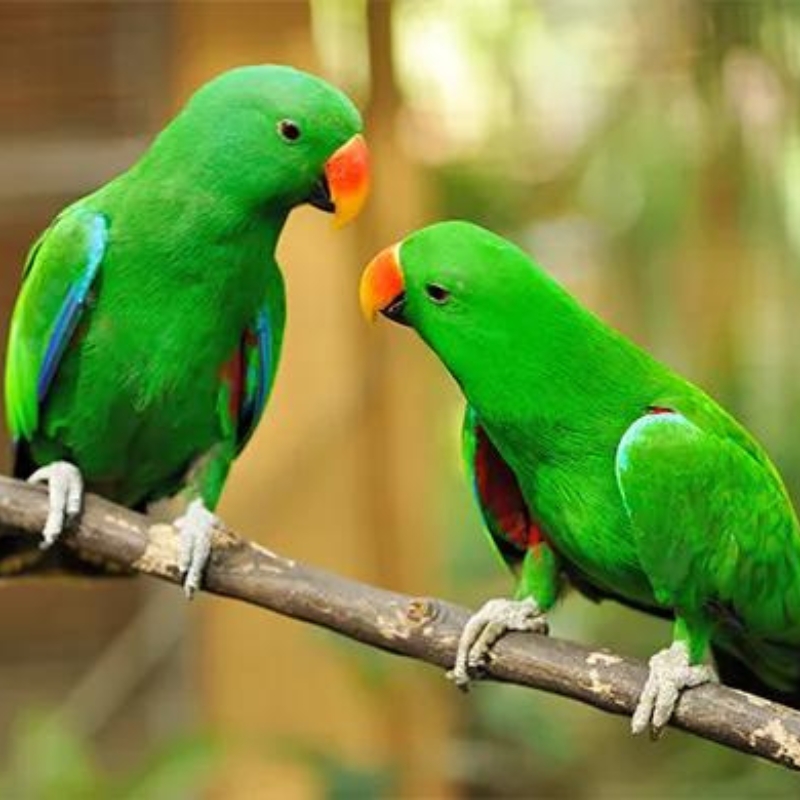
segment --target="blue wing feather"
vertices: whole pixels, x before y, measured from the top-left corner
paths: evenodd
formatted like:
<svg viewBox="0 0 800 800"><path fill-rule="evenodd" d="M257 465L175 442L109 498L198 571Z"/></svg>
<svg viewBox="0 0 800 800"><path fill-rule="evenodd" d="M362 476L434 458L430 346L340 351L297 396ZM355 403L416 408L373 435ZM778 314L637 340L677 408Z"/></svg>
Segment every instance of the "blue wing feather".
<svg viewBox="0 0 800 800"><path fill-rule="evenodd" d="M237 444L240 451L244 448L258 424L270 394L273 374L273 337L268 308L264 305L256 316L254 321L245 333L242 346L245 372L244 379L244 395L239 409L237 431Z"/></svg>
<svg viewBox="0 0 800 800"><path fill-rule="evenodd" d="M5 386L6 411L9 428L15 441L31 439L38 428L41 406L54 384L60 364L78 325L107 248L109 224L103 215L76 205L61 214L32 247L24 269L22 283L10 324L6 363Z"/></svg>
<svg viewBox="0 0 800 800"><path fill-rule="evenodd" d="M87 262L78 280L71 284L55 321L45 352L37 380L37 400L41 406L51 386L61 360L84 311L89 293L96 277L106 249L108 237L108 225L104 215L94 214L90 223Z"/></svg>

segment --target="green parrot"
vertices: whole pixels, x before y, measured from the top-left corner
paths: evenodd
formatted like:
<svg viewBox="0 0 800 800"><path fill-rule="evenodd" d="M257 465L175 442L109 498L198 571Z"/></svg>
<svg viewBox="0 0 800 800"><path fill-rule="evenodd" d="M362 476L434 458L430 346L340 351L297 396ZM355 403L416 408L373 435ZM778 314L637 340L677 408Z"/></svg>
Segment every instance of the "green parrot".
<svg viewBox="0 0 800 800"><path fill-rule="evenodd" d="M143 509L153 501L182 492L189 505L175 524L180 533L180 564L188 596L198 587L210 549L216 507L230 467L255 429L269 396L280 354L285 319L284 285L274 252L289 211L306 202L332 214L340 225L358 214L368 190L368 160L360 115L348 97L319 78L286 66L260 65L229 70L200 88L132 168L62 211L34 245L28 257L8 339L5 391L7 420L15 445L15 474L49 485L50 512L43 532L45 549L57 540L69 518L80 512L84 486L130 508Z"/></svg>
<svg viewBox="0 0 800 800"><path fill-rule="evenodd" d="M467 222L451 221L426 227L379 254L364 271L360 290L362 307L369 318L380 312L393 321L411 326L436 353L462 389L468 403L463 430L464 455L490 539L517 577L516 599L490 600L465 626L451 678L465 687L500 635L509 630L546 631L546 616L568 583L595 599L612 598L641 610L674 619L672 645L650 658L649 676L632 720L633 731L657 734L669 720L682 690L716 678L706 660L713 652L722 680L791 704L800 701L800 535L796 514L774 465L746 430L702 391L667 368L583 308L521 250L499 236Z"/></svg>

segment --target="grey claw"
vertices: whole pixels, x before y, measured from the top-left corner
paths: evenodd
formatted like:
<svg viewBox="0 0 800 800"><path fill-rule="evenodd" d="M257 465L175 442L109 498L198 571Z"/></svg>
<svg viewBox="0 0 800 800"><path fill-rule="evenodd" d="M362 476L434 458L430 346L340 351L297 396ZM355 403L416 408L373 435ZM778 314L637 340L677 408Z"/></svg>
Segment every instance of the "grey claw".
<svg viewBox="0 0 800 800"><path fill-rule="evenodd" d="M474 672L485 665L496 642L508 632L519 631L547 633L548 629L546 618L533 598L527 598L521 601L502 599L489 600L484 606L467 621L460 638L454 667L445 675L461 689L467 691Z"/></svg>
<svg viewBox="0 0 800 800"><path fill-rule="evenodd" d="M203 572L211 552L213 529L219 519L206 508L201 500L197 499L190 503L185 514L174 522L180 536L178 566L179 570L184 576L183 588L188 599L192 599L194 592L200 588Z"/></svg>
<svg viewBox="0 0 800 800"><path fill-rule="evenodd" d="M671 718L683 690L716 680L716 676L712 668L707 665L690 665L688 649L683 641L674 641L670 647L655 654L649 661L650 672L631 720L631 729L634 734L641 734L647 729L654 740L659 738Z"/></svg>
<svg viewBox="0 0 800 800"><path fill-rule="evenodd" d="M74 465L65 461L58 461L36 470L28 479L29 483L37 484L44 483L48 484L49 502L49 512L42 532L43 540L40 545L41 549L48 549L63 532L66 521L80 513L83 497L83 480L79 469Z"/></svg>

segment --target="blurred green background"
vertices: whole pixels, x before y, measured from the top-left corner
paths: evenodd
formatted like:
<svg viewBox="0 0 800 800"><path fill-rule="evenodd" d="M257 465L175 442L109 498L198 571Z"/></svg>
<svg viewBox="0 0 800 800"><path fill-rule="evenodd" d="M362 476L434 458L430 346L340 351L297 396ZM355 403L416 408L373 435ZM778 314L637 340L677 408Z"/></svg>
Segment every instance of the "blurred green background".
<svg viewBox="0 0 800 800"><path fill-rule="evenodd" d="M0 299L7 322L26 247L60 207L130 164L194 88L220 70L246 62L286 62L318 72L350 92L365 112L374 160L375 192L360 222L337 234L322 215L304 208L293 215L280 248L289 290L289 326L279 384L264 423L232 475L220 512L233 527L283 553L408 593L443 595L473 606L512 587L485 541L458 463L461 399L431 355L408 333L362 325L355 300L359 269L377 249L424 222L453 215L478 221L518 241L592 309L716 396L761 438L782 471L794 497L800 497L800 226L800 2L669 0L294 0L283 2L0 2ZM84 797L367 798L398 797L717 798L798 796L798 780L785 770L672 731L658 745L628 736L627 721L538 693L487 684L462 697L437 672L226 601L203 598L188 606L178 591L143 579L76 584L9 582L0 587L0 796L16 798ZM610 604L597 606L571 595L552 617L554 634L644 658L668 641L668 627Z"/></svg>

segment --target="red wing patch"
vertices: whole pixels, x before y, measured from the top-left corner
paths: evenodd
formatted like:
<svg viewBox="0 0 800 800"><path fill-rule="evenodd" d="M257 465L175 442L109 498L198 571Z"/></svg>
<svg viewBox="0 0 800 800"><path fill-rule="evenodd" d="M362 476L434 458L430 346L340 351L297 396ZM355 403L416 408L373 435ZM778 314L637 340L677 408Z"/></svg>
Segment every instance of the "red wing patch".
<svg viewBox="0 0 800 800"><path fill-rule="evenodd" d="M675 413L674 409L668 407L658 406L647 406L647 414L652 415L664 414Z"/></svg>
<svg viewBox="0 0 800 800"><path fill-rule="evenodd" d="M483 428L479 425L475 429L476 438L475 461L475 485L482 504L493 517L504 536L509 542L522 549L532 547L542 542L544 537L540 528L532 519L515 476L484 432Z"/></svg>
<svg viewBox="0 0 800 800"><path fill-rule="evenodd" d="M244 388L244 378L243 349L241 346L237 346L229 360L223 364L220 370L220 378L229 385L229 398L228 405L231 418L234 422L238 419L241 406Z"/></svg>

